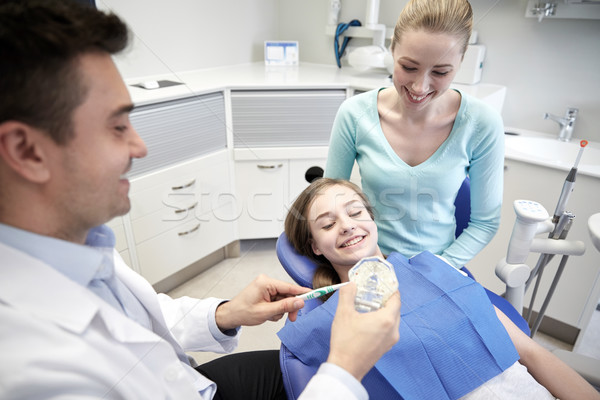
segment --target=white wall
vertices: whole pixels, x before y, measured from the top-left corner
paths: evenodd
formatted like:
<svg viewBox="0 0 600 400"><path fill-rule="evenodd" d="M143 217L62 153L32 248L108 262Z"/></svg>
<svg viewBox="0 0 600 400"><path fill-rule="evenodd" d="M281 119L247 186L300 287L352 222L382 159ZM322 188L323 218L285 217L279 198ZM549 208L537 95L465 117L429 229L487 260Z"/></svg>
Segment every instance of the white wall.
<svg viewBox="0 0 600 400"><path fill-rule="evenodd" d="M333 38L325 34L329 0L150 0L97 0L99 9L112 9L126 20L136 36L132 51L116 60L125 78L259 61L263 60L263 41L273 39L300 41L300 61L305 62L336 64L333 52ZM505 125L529 129L558 133L558 124L541 118L545 112L562 115L568 106L579 107L580 113L574 134L600 142L600 55L600 20L545 20L539 24L536 19L525 18L526 0L471 0L475 14L475 28L479 33L480 43L487 45L487 55L482 77L483 82L501 84L508 88L503 114ZM342 0L340 21L347 22L354 19L365 20L366 0ZM397 17L407 0L381 0L379 21L393 28ZM360 44L366 41L354 40L350 44Z"/></svg>
<svg viewBox="0 0 600 400"><path fill-rule="evenodd" d="M278 4L276 0L96 0L98 8L104 10L110 9L125 20L135 36L132 48L116 58L117 64L124 78L131 78L173 72L245 63L263 60L263 48L265 40L277 39L277 20Z"/></svg>
<svg viewBox="0 0 600 400"><path fill-rule="evenodd" d="M562 116L569 106L580 108L580 112L575 131L577 136L600 141L600 38L600 20L575 20L565 19L545 20L540 23L536 19L524 18L527 0L471 0L475 15L475 29L479 34L479 42L487 46L487 55L482 77L483 82L505 85L508 89L503 114L505 125L535 130L558 133L558 125L550 120L543 120L543 113L548 112ZM324 35L329 0L279 0L280 12L280 36L300 40L300 61L334 64L333 38ZM381 0L379 22L393 28L397 17L407 0ZM365 20L366 0L342 0L341 22L347 22L353 19Z"/></svg>

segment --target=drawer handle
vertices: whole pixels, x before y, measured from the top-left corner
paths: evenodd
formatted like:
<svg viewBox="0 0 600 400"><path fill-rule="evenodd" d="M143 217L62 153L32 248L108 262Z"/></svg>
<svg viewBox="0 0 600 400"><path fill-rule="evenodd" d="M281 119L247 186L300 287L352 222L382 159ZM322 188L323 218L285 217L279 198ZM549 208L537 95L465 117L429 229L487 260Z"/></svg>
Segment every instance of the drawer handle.
<svg viewBox="0 0 600 400"><path fill-rule="evenodd" d="M178 233L179 236L184 236L192 233L198 230L200 226L200 223L193 228L187 231L181 232Z"/></svg>
<svg viewBox="0 0 600 400"><path fill-rule="evenodd" d="M196 202L189 207L185 209L179 209L175 210L175 212L176 214L185 212L189 211L193 209L197 206L198 202Z"/></svg>
<svg viewBox="0 0 600 400"><path fill-rule="evenodd" d="M178 186L174 186L173 185L172 190L179 190L190 187L195 184L196 180L197 179L193 179L193 180L186 184Z"/></svg>
<svg viewBox="0 0 600 400"><path fill-rule="evenodd" d="M256 166L260 169L277 169L283 167L283 166L282 162L281 164L273 165L262 165L260 164Z"/></svg>

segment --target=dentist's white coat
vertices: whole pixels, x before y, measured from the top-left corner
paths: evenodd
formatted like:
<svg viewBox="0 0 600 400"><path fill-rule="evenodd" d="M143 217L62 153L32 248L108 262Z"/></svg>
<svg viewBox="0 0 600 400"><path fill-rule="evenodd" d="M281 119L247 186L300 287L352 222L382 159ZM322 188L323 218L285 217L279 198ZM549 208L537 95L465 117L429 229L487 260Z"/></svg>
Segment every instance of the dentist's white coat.
<svg viewBox="0 0 600 400"><path fill-rule="evenodd" d="M0 243L0 398L21 399L200 399L198 390L214 384L195 371L188 372L180 359L186 357L184 351L230 352L236 347L239 335L220 342L214 339L208 328L208 312L220 299L172 299L165 295L158 295L146 280L127 267L119 255L115 251L115 273L148 310L153 326L153 333L128 318L87 289L72 281L41 261ZM301 400L320 399L354 398L337 380L318 374L311 382Z"/></svg>

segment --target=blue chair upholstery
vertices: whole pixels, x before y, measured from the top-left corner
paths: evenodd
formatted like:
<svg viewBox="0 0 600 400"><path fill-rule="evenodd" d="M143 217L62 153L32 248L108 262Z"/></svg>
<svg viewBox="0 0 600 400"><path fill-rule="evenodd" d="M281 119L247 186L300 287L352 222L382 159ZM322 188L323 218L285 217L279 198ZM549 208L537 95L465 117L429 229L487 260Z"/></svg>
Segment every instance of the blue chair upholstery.
<svg viewBox="0 0 600 400"><path fill-rule="evenodd" d="M454 203L455 207L455 221L456 219L455 237L457 238L468 225L470 220L471 207L470 200L470 181L469 177L466 177L458 191L457 196Z"/></svg>
<svg viewBox="0 0 600 400"><path fill-rule="evenodd" d="M316 264L308 258L299 254L290 243L286 235L282 233L279 237L276 244L276 252L279 260L283 267L293 280L300 285L312 288L312 278L317 268ZM316 371L299 360L282 344L280 350L280 363L285 389L289 399L294 400L298 398L300 394ZM455 200L455 214L456 224L455 237L459 236L468 225L470 218L470 182L468 176L463 182ZM508 317L523 331L529 336L530 330L527 323L518 312L507 300L491 291L485 289L490 301ZM299 318L322 303L313 300L305 302L305 306L298 314ZM475 280L470 272L464 266L462 270L466 272L468 276Z"/></svg>
<svg viewBox="0 0 600 400"><path fill-rule="evenodd" d="M291 244L284 233L281 234L276 243L276 253L280 262L285 270L296 283L301 286L312 288L312 279L317 268L317 267L312 260L299 254Z"/></svg>

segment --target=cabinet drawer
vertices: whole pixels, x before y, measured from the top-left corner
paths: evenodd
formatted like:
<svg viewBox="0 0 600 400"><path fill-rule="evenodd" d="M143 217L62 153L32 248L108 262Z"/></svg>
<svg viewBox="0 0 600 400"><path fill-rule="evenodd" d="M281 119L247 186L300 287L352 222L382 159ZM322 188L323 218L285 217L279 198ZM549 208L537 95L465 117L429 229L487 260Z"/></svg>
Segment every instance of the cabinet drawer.
<svg viewBox="0 0 600 400"><path fill-rule="evenodd" d="M236 161L235 165L236 173L236 189L238 209L240 213L239 222L239 229L240 239L277 237L283 230L283 221L285 217L288 194L288 178L289 164L287 160L265 160L261 161Z"/></svg>
<svg viewBox="0 0 600 400"><path fill-rule="evenodd" d="M156 283L204 257L235 240L235 221L224 221L216 216L220 213L233 214L233 210L220 210L216 213L211 212L203 215L199 218L191 220L182 224L136 246L137 253L141 274L152 284Z"/></svg>
<svg viewBox="0 0 600 400"><path fill-rule="evenodd" d="M226 150L215 154L191 161L132 181L131 192L131 199L132 207L130 213L131 220L135 221L140 218L161 211L167 214L177 209L186 209L197 202L195 211L201 214L219 206L224 199L231 197L229 164Z"/></svg>
<svg viewBox="0 0 600 400"><path fill-rule="evenodd" d="M214 203L201 207L201 202L206 200L190 197L188 203L178 208L170 207L164 207L163 209L139 218L132 222L132 229L134 238L136 244L140 243L167 231L189 222L201 219L207 214L213 214L217 217L227 220L231 220L235 217L227 216L219 216L223 211L233 208L234 203L232 198L226 198L218 205L220 206L213 209ZM204 208L204 214L201 212Z"/></svg>

